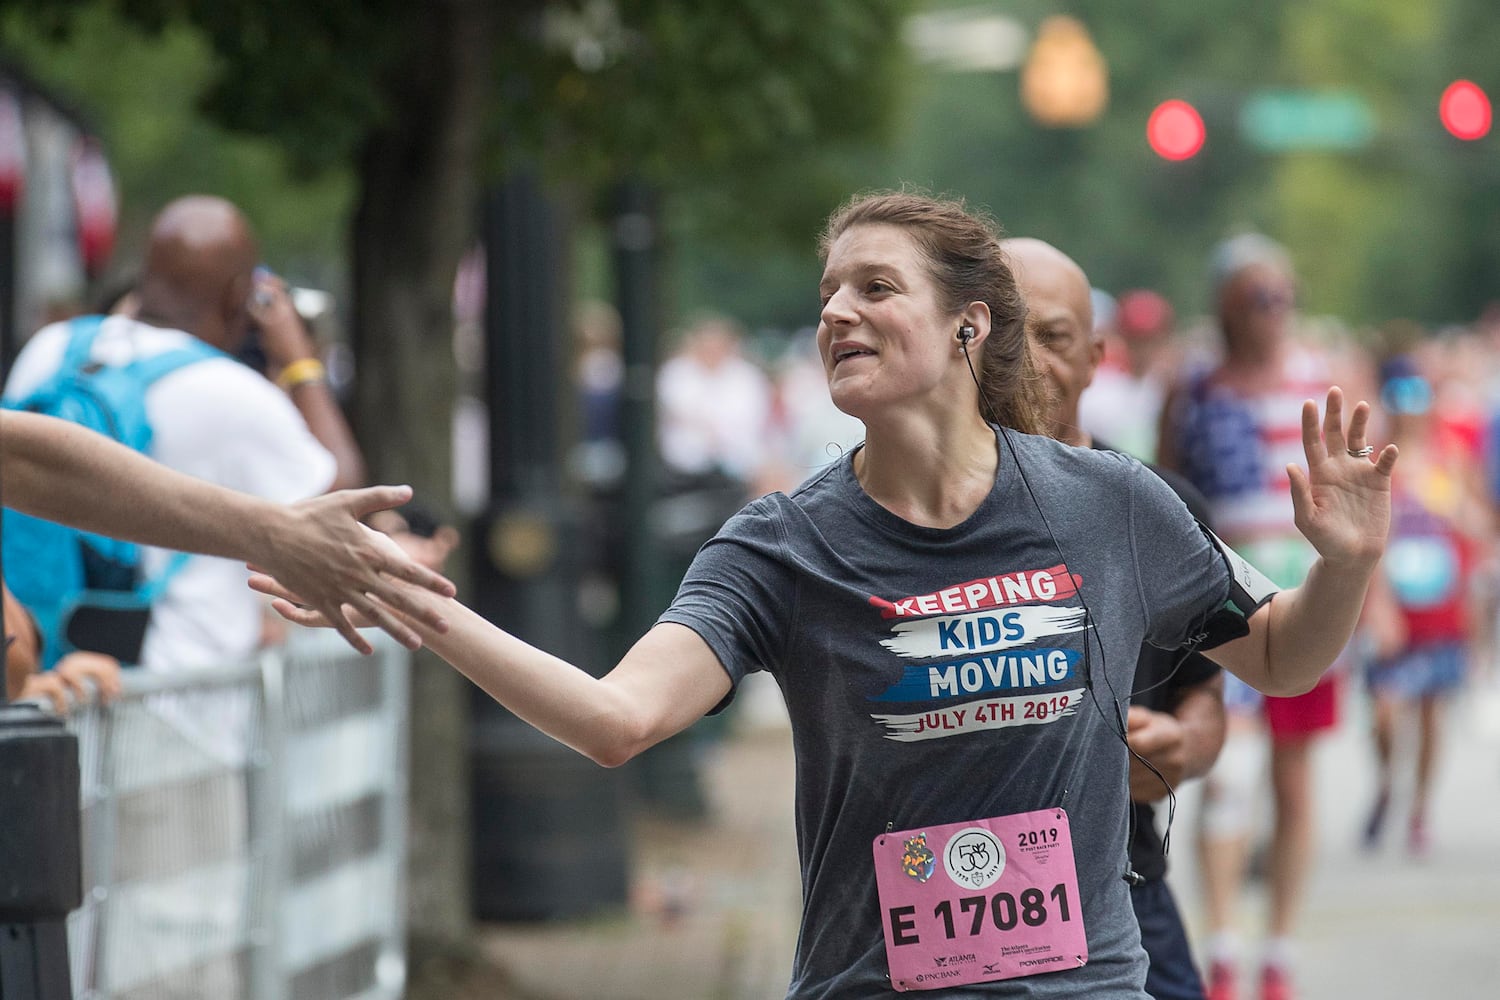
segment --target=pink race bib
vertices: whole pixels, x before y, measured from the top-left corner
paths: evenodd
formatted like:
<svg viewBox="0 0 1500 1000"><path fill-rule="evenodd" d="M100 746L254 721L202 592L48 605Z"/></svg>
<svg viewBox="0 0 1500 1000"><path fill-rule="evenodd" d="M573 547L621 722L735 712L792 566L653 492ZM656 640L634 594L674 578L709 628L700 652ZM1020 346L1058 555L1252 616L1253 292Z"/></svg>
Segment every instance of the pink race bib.
<svg viewBox="0 0 1500 1000"><path fill-rule="evenodd" d="M1088 955L1070 830L1066 812L1059 808L886 834L874 839L875 869L891 983L897 991L923 990L1006 979L1076 968L1086 963Z"/></svg>

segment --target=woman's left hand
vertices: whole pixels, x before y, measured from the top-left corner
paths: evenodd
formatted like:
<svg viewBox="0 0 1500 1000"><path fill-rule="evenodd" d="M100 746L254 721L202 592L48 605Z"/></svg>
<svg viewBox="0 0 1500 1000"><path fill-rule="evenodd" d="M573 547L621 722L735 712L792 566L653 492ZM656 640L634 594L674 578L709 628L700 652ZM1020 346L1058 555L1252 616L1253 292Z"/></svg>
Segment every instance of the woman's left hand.
<svg viewBox="0 0 1500 1000"><path fill-rule="evenodd" d="M1297 527L1329 566L1373 566L1383 553L1389 529L1391 478L1399 452L1394 444L1364 453L1370 414L1369 404L1363 401L1355 405L1346 431L1343 420L1343 392L1336 386L1329 390L1320 434L1317 403L1309 399L1302 406L1302 434L1307 470L1295 464L1287 466Z"/></svg>

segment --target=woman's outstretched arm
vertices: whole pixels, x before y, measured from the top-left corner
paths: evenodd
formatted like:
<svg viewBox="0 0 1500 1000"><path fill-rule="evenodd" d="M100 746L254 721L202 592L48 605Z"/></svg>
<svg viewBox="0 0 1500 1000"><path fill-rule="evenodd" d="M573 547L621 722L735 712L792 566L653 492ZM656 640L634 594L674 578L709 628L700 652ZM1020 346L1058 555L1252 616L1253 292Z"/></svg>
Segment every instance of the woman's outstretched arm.
<svg viewBox="0 0 1500 1000"><path fill-rule="evenodd" d="M676 623L660 623L649 630L608 674L599 678L504 631L457 601L408 587L409 598L429 611L424 618L441 617L449 623L446 631L439 634L421 621L412 622L426 645L513 713L541 731L606 767L618 766L650 746L688 727L722 701L731 688L729 676L705 641L695 631ZM273 607L288 620L310 627L327 627L325 615L304 605L296 593L266 574L252 575L251 588L274 597Z"/></svg>

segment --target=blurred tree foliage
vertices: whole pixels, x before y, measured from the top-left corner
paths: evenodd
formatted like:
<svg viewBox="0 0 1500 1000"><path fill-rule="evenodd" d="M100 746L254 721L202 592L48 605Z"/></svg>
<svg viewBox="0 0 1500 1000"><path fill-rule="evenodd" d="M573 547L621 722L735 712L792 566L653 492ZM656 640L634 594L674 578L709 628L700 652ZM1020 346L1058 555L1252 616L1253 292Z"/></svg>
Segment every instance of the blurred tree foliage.
<svg viewBox="0 0 1500 1000"><path fill-rule="evenodd" d="M213 53L202 34L181 23L150 30L124 18L111 4L83 5L63 23L21 4L7 3L0 11L0 52L22 63L30 74L82 107L103 138L119 185L121 225L114 266L125 271L136 266L146 223L158 207L175 196L194 191L215 191L245 207L255 222L269 261L300 283L339 286L344 278L342 259L353 177L348 170L329 170L313 176L295 169L277 142L231 131L200 113L200 99L214 75Z"/></svg>
<svg viewBox="0 0 1500 1000"><path fill-rule="evenodd" d="M341 285L328 263L341 257L354 269L354 309L367 316L386 311L363 303L366 288L384 277L365 273L364 261L386 257L396 233L370 231L371 215L399 208L371 204L372 195L400 201L424 162L453 153L430 135L434 66L454 61L455 48L435 44L445 21L468 26L449 37L483 47L487 91L472 98L477 134L465 140L493 177L518 164L536 165L587 223L611 185L624 176L646 179L668 192L668 222L686 259L696 254L695 239L727 243L735 258L807 243L807 234L854 183L851 148L888 139L901 112L906 67L899 31L909 0L782 0L746 4L729 0L525 0L504 4L459 0L413 3L388 0L103 0L10 0L0 18L0 45L40 78L82 101L99 120L122 185L127 253L155 207L186 190L214 190L241 203L256 222L272 262L308 280ZM727 305L749 307L766 283L743 280L753 265L724 268ZM771 287L793 284L788 268L773 264ZM407 234L399 242L427 247L432 241ZM405 471L377 460L384 475Z"/></svg>
<svg viewBox="0 0 1500 1000"><path fill-rule="evenodd" d="M851 190L907 182L960 193L991 208L1010 230L1049 237L1073 250L1101 286L1157 285L1191 311L1206 307L1201 258L1219 236L1258 226L1291 244L1303 274L1306 306L1370 323L1400 314L1433 322L1469 318L1487 301L1500 253L1495 138L1464 144L1443 133L1433 111L1442 86L1459 75L1500 91L1492 62L1500 21L1486 0L1447 0L1418 6L1393 0L1119 5L1101 0L1076 0L1066 9L1084 20L1109 63L1112 101L1104 118L1085 130L1044 130L1021 111L1016 74L910 67L895 44L904 10L969 6L1017 18L1030 29L1059 7L1049 0L990 3L694 3L659 0L533 1L504 5L492 28L493 105L484 120L483 153L493 169L534 158L585 207L620 172L648 177L667 190L673 265L669 314L714 305L756 324L787 328L813 321L812 242L819 218ZM391 94L402 92L407 56L444 3L144 0L117 3L11 0L0 20L4 42L38 75L85 97L106 127L131 214L184 189L211 187L248 204L273 251L324 280L358 190L358 155L371 130L392 121ZM1240 139L1236 119L1247 96L1267 87L1353 90L1370 103L1380 125L1376 141L1360 152L1265 153ZM1176 165L1154 158L1141 139L1149 108L1170 95L1194 100L1208 121L1209 141L1199 157ZM603 269L583 270L585 283L607 292Z"/></svg>
<svg viewBox="0 0 1500 1000"><path fill-rule="evenodd" d="M953 0L930 8L965 8L1016 18L1032 32L1045 16L1063 10L1082 18L1109 64L1111 98L1101 120L1083 129L1047 129L1034 124L1021 107L1016 72L965 72L930 64L903 81L905 114L893 143L849 156L845 172L853 188L913 185L960 194L990 209L1010 232L1048 238L1076 256L1099 286L1112 290L1147 284L1171 295L1185 315L1209 309L1204 259L1217 240L1236 231L1257 228L1288 243L1299 267L1305 308L1367 325L1403 316L1433 324L1471 319L1493 297L1500 254L1500 136L1465 144L1444 133L1436 117L1437 96L1451 79L1467 76L1500 99L1500 74L1491 55L1500 43L1500 17L1486 0L1449 0L1417 5L1391 0L1347 0L1122 4L1101 0L1029 0L984 4ZM745 259L733 234L692 232L682 263L682 297L695 305L727 300L726 285L751 324L789 328L814 321L810 227L797 250ZM1352 91L1367 100L1378 122L1376 139L1362 150L1270 153L1242 139L1237 120L1247 98L1264 89ZM1153 106L1172 96L1197 105L1209 131L1204 151L1189 161L1173 164L1157 158L1144 142L1144 124ZM764 283L758 299L734 292L735 273ZM782 170L795 178L800 166L788 158Z"/></svg>

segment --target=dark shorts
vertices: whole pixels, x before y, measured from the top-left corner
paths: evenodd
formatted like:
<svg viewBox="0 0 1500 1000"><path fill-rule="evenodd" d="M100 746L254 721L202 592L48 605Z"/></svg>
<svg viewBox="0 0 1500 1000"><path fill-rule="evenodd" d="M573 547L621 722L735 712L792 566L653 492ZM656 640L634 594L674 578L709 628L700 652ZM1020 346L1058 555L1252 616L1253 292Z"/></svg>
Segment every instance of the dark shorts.
<svg viewBox="0 0 1500 1000"><path fill-rule="evenodd" d="M1404 700L1412 700L1451 692L1462 684L1465 674L1466 645L1460 641L1411 649L1393 658L1376 662L1367 667L1366 678L1370 691Z"/></svg>
<svg viewBox="0 0 1500 1000"><path fill-rule="evenodd" d="M1154 1000L1205 1000L1203 981L1193 960L1190 945L1176 903L1165 880L1154 879L1131 888L1130 893L1140 928L1142 943L1149 957L1146 991Z"/></svg>

